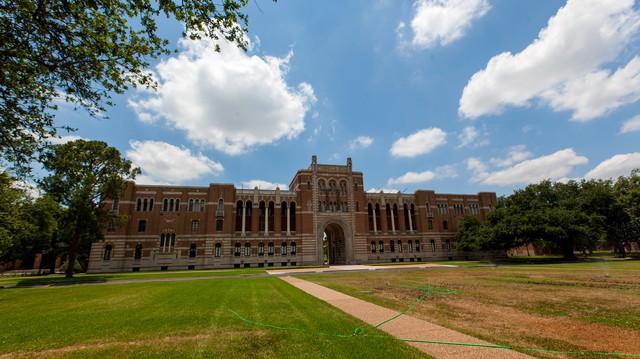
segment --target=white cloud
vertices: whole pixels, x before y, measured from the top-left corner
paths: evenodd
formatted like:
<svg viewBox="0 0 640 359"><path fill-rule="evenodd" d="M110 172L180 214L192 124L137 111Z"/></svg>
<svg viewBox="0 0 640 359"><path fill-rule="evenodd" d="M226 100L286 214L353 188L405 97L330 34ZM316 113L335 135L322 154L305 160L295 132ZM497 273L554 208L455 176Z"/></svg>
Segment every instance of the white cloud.
<svg viewBox="0 0 640 359"><path fill-rule="evenodd" d="M550 104L554 110L572 110L574 120L587 120L629 102L637 101L640 90L637 83L637 59L633 60L610 76L609 71L598 68L615 59L636 34L640 24L640 14L634 10L634 0L607 1L595 0L570 0L549 21L545 29L541 30L537 39L522 51L516 54L505 52L491 58L485 69L474 74L464 89L460 100L459 111L461 116L472 119L484 115L501 113L508 106L527 107L535 98ZM608 92L597 86L606 86Z"/></svg>
<svg viewBox="0 0 640 359"><path fill-rule="evenodd" d="M292 88L286 83L285 78L293 51L283 58L251 56L229 43L220 40L221 53L214 52L216 43L208 38L197 41L179 39L180 54L158 64L156 68L159 86L156 93L148 93L145 98L130 100L129 104L136 112L141 121L152 122L164 119L169 126L185 131L190 140L202 145L211 146L218 150L231 155L241 154L258 145L268 144L283 138L291 139L297 137L305 128L305 118L316 100L312 86L303 82Z"/></svg>
<svg viewBox="0 0 640 359"><path fill-rule="evenodd" d="M521 162L512 167L490 173L484 173L485 177L480 183L491 185L506 185L535 183L547 179L555 180L564 177L572 171L576 166L585 164L589 161L586 157L577 155L573 149L570 148L558 151L552 154Z"/></svg>
<svg viewBox="0 0 640 359"><path fill-rule="evenodd" d="M618 154L602 162L584 176L587 179L608 179L612 178L615 179L620 176L628 176L633 169L640 168L640 152L635 152L637 153Z"/></svg>
<svg viewBox="0 0 640 359"><path fill-rule="evenodd" d="M366 136L359 136L355 139L350 141L349 144L349 149L351 150L364 149L370 146L373 142L373 138Z"/></svg>
<svg viewBox="0 0 640 359"><path fill-rule="evenodd" d="M216 175L224 170L221 164L210 159L201 153L196 155L191 153L189 149L177 147L168 143L156 141L130 141L131 150L127 151L126 155L134 164L142 169L144 175L137 178L140 183L180 183L198 178L206 174L211 174Z"/></svg>
<svg viewBox="0 0 640 359"><path fill-rule="evenodd" d="M436 177L435 173L431 171L425 171L420 173L413 172L409 172L397 178L392 178L388 180L388 185L405 184L411 184L428 182Z"/></svg>
<svg viewBox="0 0 640 359"><path fill-rule="evenodd" d="M640 131L640 115L638 115L624 122L620 131L620 133L627 133L631 132Z"/></svg>
<svg viewBox="0 0 640 359"><path fill-rule="evenodd" d="M47 141L54 145L62 144L82 139L85 139L80 136L73 135L69 135L67 136L61 136L51 137L47 138Z"/></svg>
<svg viewBox="0 0 640 359"><path fill-rule="evenodd" d="M446 143L446 133L439 128L427 128L419 131L407 137L398 139L392 146L390 151L393 156L398 157L414 157L418 155L428 153L432 151L437 147Z"/></svg>
<svg viewBox="0 0 640 359"><path fill-rule="evenodd" d="M479 132L472 126L466 126L458 136L459 142L460 140L460 145L457 147L464 147L469 145L479 136Z"/></svg>
<svg viewBox="0 0 640 359"><path fill-rule="evenodd" d="M623 68L619 69L611 75L609 70L594 71L582 77L571 80L564 84L559 88L549 90L542 95L556 111L565 110L573 110L572 119L578 121L586 121L603 115L623 105L637 101L640 97L640 57L635 57Z"/></svg>
<svg viewBox="0 0 640 359"><path fill-rule="evenodd" d="M472 21L482 17L489 11L490 6L487 0L416 0L414 4L415 12L414 18L411 21L411 29L414 33L410 44L415 48L422 49L446 45L462 37L471 25ZM406 46L404 38L405 25L402 21L397 28L398 39L402 47Z"/></svg>
<svg viewBox="0 0 640 359"><path fill-rule="evenodd" d="M241 187L245 189L252 189L256 188L263 190L274 190L279 187L281 190L288 190L288 186L284 184L278 183L274 183L262 180L251 180L242 182Z"/></svg>
<svg viewBox="0 0 640 359"><path fill-rule="evenodd" d="M510 166L514 163L522 161L532 156L530 152L526 151L525 145L518 145L510 148L505 158L492 158L488 161L491 165L501 167L506 167Z"/></svg>
<svg viewBox="0 0 640 359"><path fill-rule="evenodd" d="M473 178L470 179L470 181L475 183L480 182L489 176L490 174L487 169L486 166L480 159L472 157L472 158L467 159L467 167L473 174Z"/></svg>
<svg viewBox="0 0 640 359"><path fill-rule="evenodd" d="M406 184L411 184L424 183L435 179L450 178L454 178L458 176L455 166L451 165L447 165L436 168L434 172L430 170L419 173L413 172L408 172L401 176L396 178L391 178L387 181L389 185Z"/></svg>

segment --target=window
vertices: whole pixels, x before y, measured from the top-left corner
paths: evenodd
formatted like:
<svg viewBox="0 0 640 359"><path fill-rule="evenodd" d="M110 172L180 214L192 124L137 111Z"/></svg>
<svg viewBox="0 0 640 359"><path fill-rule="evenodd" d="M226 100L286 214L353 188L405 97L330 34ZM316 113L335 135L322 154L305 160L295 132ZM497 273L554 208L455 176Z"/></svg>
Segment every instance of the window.
<svg viewBox="0 0 640 359"><path fill-rule="evenodd" d="M407 245L408 249L409 252L413 252L413 242L410 240L409 240Z"/></svg>
<svg viewBox="0 0 640 359"><path fill-rule="evenodd" d="M107 225L107 231L110 232L115 232L116 230L116 228L115 223L111 222L110 221Z"/></svg>
<svg viewBox="0 0 640 359"><path fill-rule="evenodd" d="M138 232L145 232L146 230L146 225L147 221L145 220L139 220L138 223Z"/></svg>
<svg viewBox="0 0 640 359"><path fill-rule="evenodd" d="M251 255L251 244L248 242L246 242L245 245L245 254L244 252L245 257L250 257Z"/></svg>
<svg viewBox="0 0 640 359"><path fill-rule="evenodd" d="M216 243L215 247L214 256L216 257L220 257L221 255L221 245L220 243Z"/></svg>
<svg viewBox="0 0 640 359"><path fill-rule="evenodd" d="M452 248L450 240L446 240L445 245L446 243L446 251L449 252L450 252Z"/></svg>
<svg viewBox="0 0 640 359"><path fill-rule="evenodd" d="M103 260L110 260L112 253L112 249L114 248L110 244L106 246L104 250Z"/></svg>
<svg viewBox="0 0 640 359"><path fill-rule="evenodd" d="M268 254L269 256L273 256L275 252L275 248L273 242L269 242L268 247Z"/></svg>
<svg viewBox="0 0 640 359"><path fill-rule="evenodd" d="M137 244L135 248L134 255L134 259L141 259L142 255L142 246L141 244Z"/></svg>
<svg viewBox="0 0 640 359"><path fill-rule="evenodd" d="M416 240L415 243L415 248L416 252L420 252L421 248L420 250L420 244L419 240Z"/></svg>
<svg viewBox="0 0 640 359"><path fill-rule="evenodd" d="M428 229L431 230L433 229L433 222L432 220L428 220Z"/></svg>
<svg viewBox="0 0 640 359"><path fill-rule="evenodd" d="M454 204L454 213L457 214L463 214L464 212L464 208L463 204Z"/></svg>
<svg viewBox="0 0 640 359"><path fill-rule="evenodd" d="M169 199L165 198L163 201L163 211L179 211L180 203L180 199L172 199L174 198Z"/></svg>
<svg viewBox="0 0 640 359"><path fill-rule="evenodd" d="M136 211L153 211L153 198L137 198L136 203Z"/></svg>
<svg viewBox="0 0 640 359"><path fill-rule="evenodd" d="M287 244L286 242L282 242L281 245L281 254L282 256L286 256L287 254Z"/></svg>
<svg viewBox="0 0 640 359"><path fill-rule="evenodd" d="M395 242L392 240L389 241L389 247L391 253L395 252Z"/></svg>
<svg viewBox="0 0 640 359"><path fill-rule="evenodd" d="M448 230L448 223L446 220L442 222L442 225L444 230Z"/></svg>
<svg viewBox="0 0 640 359"><path fill-rule="evenodd" d="M223 220L219 219L217 220L216 221L216 231L222 231L223 229Z"/></svg>
<svg viewBox="0 0 640 359"><path fill-rule="evenodd" d="M193 232L197 232L199 227L199 220L192 220L191 223L191 231Z"/></svg>
<svg viewBox="0 0 640 359"><path fill-rule="evenodd" d="M446 204L437 204L438 209L438 213L441 214L447 214L448 212L448 205Z"/></svg>
<svg viewBox="0 0 640 359"><path fill-rule="evenodd" d="M378 245L378 249L380 253L383 253L384 251L384 245L383 241L379 241Z"/></svg>
<svg viewBox="0 0 640 359"><path fill-rule="evenodd" d="M402 242L403 241L398 240L397 242L398 252L402 252L403 251Z"/></svg>
<svg viewBox="0 0 640 359"><path fill-rule="evenodd" d="M478 206L477 204L469 204L469 212L472 214L477 214L479 213Z"/></svg>
<svg viewBox="0 0 640 359"><path fill-rule="evenodd" d="M234 256L240 256L241 252L241 247L240 243L236 243L234 247Z"/></svg>
<svg viewBox="0 0 640 359"><path fill-rule="evenodd" d="M264 243L262 242L260 242L258 248L258 255L260 256L264 256Z"/></svg>
<svg viewBox="0 0 640 359"><path fill-rule="evenodd" d="M219 198L216 212L216 216L220 216L223 217L224 215L224 200ZM202 210L204 210L204 206L203 205Z"/></svg>
<svg viewBox="0 0 640 359"><path fill-rule="evenodd" d="M119 199L114 199L112 205L112 210L116 212L118 212L119 206Z"/></svg>
<svg viewBox="0 0 640 359"><path fill-rule="evenodd" d="M175 245L175 233L162 233L160 239L160 252L164 253L172 251Z"/></svg>
<svg viewBox="0 0 640 359"><path fill-rule="evenodd" d="M291 251L290 249L291 255L296 255L297 253L297 249L296 244L295 242L291 242Z"/></svg>
<svg viewBox="0 0 640 359"><path fill-rule="evenodd" d="M191 243L189 249L189 258L195 258L197 253L197 245L195 243Z"/></svg>
<svg viewBox="0 0 640 359"><path fill-rule="evenodd" d="M376 251L376 245L375 241L371 241L371 253L375 253Z"/></svg>
<svg viewBox="0 0 640 359"><path fill-rule="evenodd" d="M311 190L311 182L309 181L307 181L307 190Z"/></svg>
<svg viewBox="0 0 640 359"><path fill-rule="evenodd" d="M194 204L194 200L193 199L189 199L188 204L188 211L191 212L193 211Z"/></svg>
<svg viewBox="0 0 640 359"><path fill-rule="evenodd" d="M430 206L428 202L425 205L425 210L427 215L430 215L431 213Z"/></svg>
<svg viewBox="0 0 640 359"><path fill-rule="evenodd" d="M431 251L434 252L436 251L436 248L435 241L433 240L430 241Z"/></svg>

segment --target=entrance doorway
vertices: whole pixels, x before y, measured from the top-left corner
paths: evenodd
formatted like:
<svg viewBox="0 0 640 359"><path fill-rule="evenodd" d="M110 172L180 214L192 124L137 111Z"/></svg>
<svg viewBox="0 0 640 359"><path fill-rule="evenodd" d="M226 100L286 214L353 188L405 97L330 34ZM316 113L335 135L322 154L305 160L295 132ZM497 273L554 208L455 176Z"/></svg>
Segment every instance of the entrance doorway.
<svg viewBox="0 0 640 359"><path fill-rule="evenodd" d="M345 237L343 228L339 224L331 223L325 227L324 232L326 240L324 242L328 264L333 265L341 265L347 264L346 245Z"/></svg>

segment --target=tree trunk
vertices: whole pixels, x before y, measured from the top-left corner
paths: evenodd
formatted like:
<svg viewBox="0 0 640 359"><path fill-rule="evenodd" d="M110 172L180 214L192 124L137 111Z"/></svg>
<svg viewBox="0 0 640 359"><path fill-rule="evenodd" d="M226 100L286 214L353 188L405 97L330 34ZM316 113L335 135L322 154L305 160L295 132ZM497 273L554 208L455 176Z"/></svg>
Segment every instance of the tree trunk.
<svg viewBox="0 0 640 359"><path fill-rule="evenodd" d="M76 224L72 238L71 245L70 245L68 258L67 267L65 271L65 278L73 278L75 264L77 253L77 249L79 245L81 234L81 225L80 220L76 217Z"/></svg>
<svg viewBox="0 0 640 359"><path fill-rule="evenodd" d="M575 260L578 258L575 256L574 249L574 243L571 239L571 241L563 241L560 245L561 250L563 255L563 259L566 260Z"/></svg>

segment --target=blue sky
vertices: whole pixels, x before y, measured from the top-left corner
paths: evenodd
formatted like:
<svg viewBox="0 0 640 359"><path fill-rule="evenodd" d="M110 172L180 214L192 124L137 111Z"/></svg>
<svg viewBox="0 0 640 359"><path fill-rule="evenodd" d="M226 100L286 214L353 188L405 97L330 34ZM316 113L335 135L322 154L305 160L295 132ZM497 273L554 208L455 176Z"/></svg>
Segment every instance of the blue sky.
<svg viewBox="0 0 640 359"><path fill-rule="evenodd" d="M108 110L109 119L95 121L65 105L58 115L58 123L79 128L72 136L107 142L144 170L137 183L206 186L210 183L231 183L244 188L286 188L297 169L307 168L314 153L320 163L344 164L350 156L355 170L364 172L366 189L410 192L426 188L445 193L473 193L492 190L501 195L545 179L616 178L640 166L640 6L633 1L569 0L479 0L277 1L255 0L248 4L250 50L246 53L221 42L222 53L213 53L213 42L180 40L181 25L168 20L162 23L162 32L180 52L158 60L150 69L158 80L158 92L132 90L115 98L116 106Z"/></svg>

